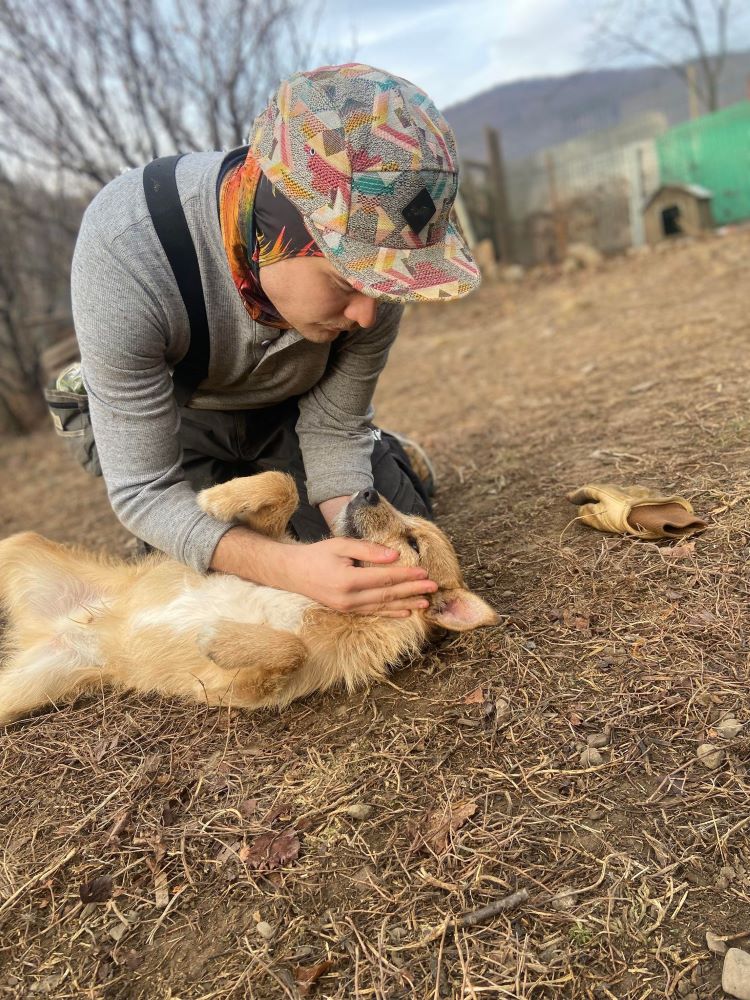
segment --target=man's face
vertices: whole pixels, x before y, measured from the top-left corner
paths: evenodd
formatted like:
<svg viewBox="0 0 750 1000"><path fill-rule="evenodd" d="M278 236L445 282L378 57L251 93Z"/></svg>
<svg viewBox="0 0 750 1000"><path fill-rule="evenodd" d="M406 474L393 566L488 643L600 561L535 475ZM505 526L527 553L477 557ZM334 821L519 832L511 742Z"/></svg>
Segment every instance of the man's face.
<svg viewBox="0 0 750 1000"><path fill-rule="evenodd" d="M317 343L332 342L341 332L374 326L377 313L377 301L359 292L337 273L333 267L324 257L299 257L287 259L262 267L260 271L260 281L264 292L282 317L307 340Z"/></svg>

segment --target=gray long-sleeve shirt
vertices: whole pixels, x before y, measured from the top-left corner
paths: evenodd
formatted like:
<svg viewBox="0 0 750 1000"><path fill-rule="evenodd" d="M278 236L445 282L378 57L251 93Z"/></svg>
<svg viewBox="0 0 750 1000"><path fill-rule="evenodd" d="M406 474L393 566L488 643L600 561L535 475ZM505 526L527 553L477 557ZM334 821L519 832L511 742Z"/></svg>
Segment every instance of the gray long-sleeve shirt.
<svg viewBox="0 0 750 1000"><path fill-rule="evenodd" d="M80 347L94 433L110 501L119 520L138 537L203 572L227 526L202 512L182 471L178 408L173 392L171 371L188 350L189 320L170 267L156 235L145 202L140 168L114 179L94 199L85 213L75 250L72 271L73 316ZM210 332L210 364L208 376L191 399L190 407L217 410L256 409L299 396L298 436L304 461L310 502L316 504L334 496L353 493L372 484L372 394L398 329L402 306L380 301L374 327L342 335L332 344L312 344L294 330L281 332L251 320L233 283L221 236L215 189L223 153L194 153L179 160L176 175L180 197L198 257Z"/></svg>

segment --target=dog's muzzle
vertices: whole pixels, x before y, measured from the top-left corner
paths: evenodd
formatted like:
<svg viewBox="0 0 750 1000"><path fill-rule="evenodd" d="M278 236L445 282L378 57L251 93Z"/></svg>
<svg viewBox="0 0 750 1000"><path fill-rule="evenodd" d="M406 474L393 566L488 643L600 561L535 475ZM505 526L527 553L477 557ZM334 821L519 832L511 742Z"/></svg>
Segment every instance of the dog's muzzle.
<svg viewBox="0 0 750 1000"><path fill-rule="evenodd" d="M376 489L372 488L368 488L360 491L351 498L348 507L351 511L355 511L363 507L374 507L378 505L380 501L380 495Z"/></svg>
<svg viewBox="0 0 750 1000"><path fill-rule="evenodd" d="M375 488L367 488L360 491L353 496L344 510L343 527L343 532L346 536L356 538L363 538L363 533L358 523L357 512L376 507L380 502L380 495Z"/></svg>

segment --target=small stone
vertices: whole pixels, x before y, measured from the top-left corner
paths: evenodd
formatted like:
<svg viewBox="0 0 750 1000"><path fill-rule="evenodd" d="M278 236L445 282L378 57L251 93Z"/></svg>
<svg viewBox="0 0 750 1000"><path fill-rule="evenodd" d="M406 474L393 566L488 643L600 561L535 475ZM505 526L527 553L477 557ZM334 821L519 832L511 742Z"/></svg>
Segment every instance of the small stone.
<svg viewBox="0 0 750 1000"><path fill-rule="evenodd" d="M731 996L743 1000L750 1000L750 954L738 948L731 948L727 951L724 961L722 976L722 989Z"/></svg>
<svg viewBox="0 0 750 1000"><path fill-rule="evenodd" d="M597 749L605 748L609 745L611 736L611 729L608 725L601 733L590 734L587 738L587 743L589 747Z"/></svg>
<svg viewBox="0 0 750 1000"><path fill-rule="evenodd" d="M588 244L582 243L571 243L567 249L567 259L572 261L575 266L586 268L590 268L597 267L603 260L602 254L594 247Z"/></svg>
<svg viewBox="0 0 750 1000"><path fill-rule="evenodd" d="M719 871L719 876L715 883L717 888L723 890L728 888L738 877L738 872L731 866L722 866Z"/></svg>
<svg viewBox="0 0 750 1000"><path fill-rule="evenodd" d="M735 718L730 717L722 720L714 727L719 735L724 739L729 740L734 739L744 729L744 724Z"/></svg>
<svg viewBox="0 0 750 1000"><path fill-rule="evenodd" d="M710 770L718 768L724 760L725 752L721 749L712 744L707 743L699 746L697 752L699 762L705 767Z"/></svg>
<svg viewBox="0 0 750 1000"><path fill-rule="evenodd" d="M128 929L128 925L124 923L120 922L109 929L108 933L115 942L119 942Z"/></svg>
<svg viewBox="0 0 750 1000"><path fill-rule="evenodd" d="M344 808L344 813L354 819L359 820L365 820L373 813L373 807L363 803L355 803Z"/></svg>
<svg viewBox="0 0 750 1000"><path fill-rule="evenodd" d="M553 946L549 946L540 951L539 958L546 966L551 964L562 955L560 949Z"/></svg>
<svg viewBox="0 0 750 1000"><path fill-rule="evenodd" d="M503 697L500 697L495 700L495 715L498 722L501 722L509 717L511 712L511 708L509 700Z"/></svg>
<svg viewBox="0 0 750 1000"><path fill-rule="evenodd" d="M314 952L314 948L310 945L301 945L289 959L291 961L298 961L309 958Z"/></svg>
<svg viewBox="0 0 750 1000"><path fill-rule="evenodd" d="M260 921L256 926L257 933L265 940L269 940L273 937L275 932L273 927L267 921Z"/></svg>
<svg viewBox="0 0 750 1000"><path fill-rule="evenodd" d="M708 950L715 954L724 955L727 951L727 945L723 937L716 934L710 930L706 930L706 942Z"/></svg>
<svg viewBox="0 0 750 1000"><path fill-rule="evenodd" d="M595 767L604 762L604 758L602 755L596 748L589 746L581 752L580 759L581 764L584 768Z"/></svg>
<svg viewBox="0 0 750 1000"><path fill-rule="evenodd" d="M561 912L573 909L575 902L575 890L570 887L566 886L561 889L552 897L551 904L553 911Z"/></svg>

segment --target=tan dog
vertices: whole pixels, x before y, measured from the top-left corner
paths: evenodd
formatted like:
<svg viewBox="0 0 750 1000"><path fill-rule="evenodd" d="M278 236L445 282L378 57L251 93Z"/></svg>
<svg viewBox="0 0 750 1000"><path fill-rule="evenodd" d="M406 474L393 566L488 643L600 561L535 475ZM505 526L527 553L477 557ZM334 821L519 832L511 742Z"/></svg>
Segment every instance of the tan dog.
<svg viewBox="0 0 750 1000"><path fill-rule="evenodd" d="M106 685L179 697L206 704L251 708L283 705L306 694L341 683L350 690L385 676L389 665L418 650L435 626L461 631L496 622L496 615L482 599L465 589L453 548L441 530L425 519L401 515L373 489L358 493L340 514L335 533L377 542L399 551L402 564L423 566L439 587L426 611L414 611L407 619L364 616L333 611L300 595L257 585L227 574L203 575L160 554L133 565L58 544L28 531L0 542L0 600L7 614L6 663L0 671L0 724L5 724L33 710ZM211 487L199 495L200 508L224 522L242 523L270 537L295 544L285 532L299 499L293 479L281 472L269 472Z"/></svg>

